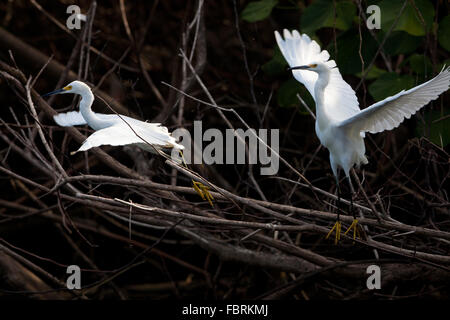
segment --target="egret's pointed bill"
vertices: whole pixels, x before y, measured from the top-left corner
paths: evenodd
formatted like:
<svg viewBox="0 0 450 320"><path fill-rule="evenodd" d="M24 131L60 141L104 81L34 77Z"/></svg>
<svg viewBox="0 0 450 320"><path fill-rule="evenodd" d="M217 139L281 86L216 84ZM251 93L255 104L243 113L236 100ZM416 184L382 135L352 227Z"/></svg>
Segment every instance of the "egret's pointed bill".
<svg viewBox="0 0 450 320"><path fill-rule="evenodd" d="M297 70L303 70L308 69L311 67L307 65L302 65L304 66L299 66L291 67L287 68L288 71Z"/></svg>
<svg viewBox="0 0 450 320"><path fill-rule="evenodd" d="M68 85L70 86L67 86L63 88L47 93L41 96L41 97L45 97L50 96L52 95L61 93L72 89L72 86Z"/></svg>
<svg viewBox="0 0 450 320"><path fill-rule="evenodd" d="M43 96L40 97L45 97L60 93L64 91L64 89L62 88L57 90L41 95Z"/></svg>

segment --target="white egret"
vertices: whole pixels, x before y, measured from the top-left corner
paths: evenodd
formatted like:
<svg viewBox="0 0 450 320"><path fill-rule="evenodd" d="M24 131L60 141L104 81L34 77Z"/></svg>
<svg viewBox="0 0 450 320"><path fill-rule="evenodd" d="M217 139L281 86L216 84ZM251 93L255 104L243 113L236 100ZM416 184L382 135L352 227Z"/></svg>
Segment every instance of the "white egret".
<svg viewBox="0 0 450 320"><path fill-rule="evenodd" d="M55 94L65 94L69 93L81 95L82 98L79 104L79 111L73 111L65 113L61 113L54 116L54 121L59 125L64 127L87 124L96 131L85 140L82 145L76 152L85 151L91 148L103 145L109 145L116 146L133 144L145 150L155 153L155 149L174 148L180 150L184 150L183 146L177 143L175 138L169 133L167 128L158 123L150 123L138 120L127 116L115 114L106 114L96 113L92 111L91 107L94 100L94 96L89 86L80 81L73 81L61 89L46 94L41 97L49 96Z"/></svg>
<svg viewBox="0 0 450 320"><path fill-rule="evenodd" d="M182 152L184 146L177 143L175 138L169 133L167 128L158 123L150 123L138 120L127 116L115 114L103 114L93 112L91 108L94 100L94 96L89 86L80 81L73 81L63 88L43 95L42 97L58 94L64 94L71 93L81 95L82 98L79 104L80 111L73 111L65 113L59 113L53 117L55 122L59 125L64 127L87 124L96 131L85 140L79 149L71 154L81 151L85 151L91 148L103 145L110 145L115 146L132 144L152 153L157 153L155 149L159 150L164 149L178 149L183 158ZM192 180L194 189L205 201L206 199L212 207L213 196L209 193L209 188L201 183Z"/></svg>
<svg viewBox="0 0 450 320"><path fill-rule="evenodd" d="M344 81L334 60L329 60L330 56L326 50L321 51L320 46L306 34L301 35L296 29L291 33L284 29L284 40L276 30L275 35L278 46L289 65L294 77L305 86L315 101L316 107L316 115L315 130L321 144L329 150L330 164L337 183L339 194L338 168L343 169L352 190L349 172L354 165L368 164L365 154L364 136L366 132L376 133L395 128L406 118L408 118L448 89L450 85L450 68L445 68L434 78L409 90L403 90L395 95L378 102L360 111L356 94L349 84ZM336 229L336 241L338 240L341 226L338 213L338 220L330 232ZM357 222L356 218L346 233L353 227L355 235Z"/></svg>

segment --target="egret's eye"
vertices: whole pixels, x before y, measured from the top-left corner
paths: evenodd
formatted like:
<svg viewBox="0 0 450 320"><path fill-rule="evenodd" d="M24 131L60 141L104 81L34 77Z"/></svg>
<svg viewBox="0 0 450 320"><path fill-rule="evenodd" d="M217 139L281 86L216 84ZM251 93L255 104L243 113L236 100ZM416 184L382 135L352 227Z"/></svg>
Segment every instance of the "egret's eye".
<svg viewBox="0 0 450 320"><path fill-rule="evenodd" d="M64 87L63 90L67 91L72 89L72 86L69 85L69 86Z"/></svg>
<svg viewBox="0 0 450 320"><path fill-rule="evenodd" d="M317 66L317 64L310 64L309 67L314 68L318 67Z"/></svg>

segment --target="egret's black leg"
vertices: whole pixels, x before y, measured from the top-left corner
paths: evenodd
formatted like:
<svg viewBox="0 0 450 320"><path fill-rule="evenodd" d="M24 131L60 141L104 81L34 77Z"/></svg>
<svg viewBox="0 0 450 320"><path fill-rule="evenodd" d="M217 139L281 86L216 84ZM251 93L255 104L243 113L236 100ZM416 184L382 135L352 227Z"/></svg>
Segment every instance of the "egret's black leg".
<svg viewBox="0 0 450 320"><path fill-rule="evenodd" d="M349 176L347 176L347 178L350 188L349 199L350 197L350 205L349 210L351 214L352 214L354 219L356 219L356 215L354 210L353 209L353 196L355 192Z"/></svg>
<svg viewBox="0 0 450 320"><path fill-rule="evenodd" d="M356 218L355 211L353 209L353 194L350 194L350 214L351 212L354 218L355 220Z"/></svg>
<svg viewBox="0 0 450 320"><path fill-rule="evenodd" d="M350 213L352 214L354 219L352 223L349 227L345 232L344 235L346 235L349 231L353 229L353 239L355 239L358 233L358 237L360 237L358 227L358 220L357 220L355 211L353 209L353 196L355 193L355 191L351 182L350 176L348 175L347 174L347 179L349 184L350 190Z"/></svg>
<svg viewBox="0 0 450 320"><path fill-rule="evenodd" d="M340 239L341 229L340 215L341 205L341 194L340 187L338 179L338 177L336 177L336 182L338 198L337 205L337 219L334 225L329 232L325 238L328 239L331 234L335 231L335 244L337 244Z"/></svg>
<svg viewBox="0 0 450 320"><path fill-rule="evenodd" d="M337 193L338 197L337 206L337 221L340 221L340 217L341 203L341 192L338 180L336 178L337 188Z"/></svg>

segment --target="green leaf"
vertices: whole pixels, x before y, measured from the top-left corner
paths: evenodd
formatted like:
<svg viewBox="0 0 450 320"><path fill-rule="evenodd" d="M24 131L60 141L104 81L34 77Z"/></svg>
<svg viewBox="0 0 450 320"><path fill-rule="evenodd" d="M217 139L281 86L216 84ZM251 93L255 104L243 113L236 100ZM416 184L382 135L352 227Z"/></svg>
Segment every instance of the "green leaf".
<svg viewBox="0 0 450 320"><path fill-rule="evenodd" d="M420 45L422 43L423 37L419 37L413 36L405 32L401 31L393 31L386 40L383 47L385 52L390 55L407 54L415 51ZM384 38L386 33L381 31L378 35L378 39L380 44Z"/></svg>
<svg viewBox="0 0 450 320"><path fill-rule="evenodd" d="M315 105L314 101L309 93L305 87L296 80L291 78L282 84L281 85L277 92L277 102L280 107L299 107L301 104L296 95L299 94L308 106L313 109Z"/></svg>
<svg viewBox="0 0 450 320"><path fill-rule="evenodd" d="M372 66L368 73L366 74L365 79L369 80L379 78L379 77L387 72L386 70L378 68L376 65L372 65ZM361 78L362 74L362 72L360 72L355 75L360 78ZM366 70L365 71L366 73Z"/></svg>
<svg viewBox="0 0 450 320"><path fill-rule="evenodd" d="M447 108L443 110L447 110L443 115L440 111L432 110L426 110L424 116L425 124L421 122L418 125L416 129L416 136L421 137L424 135L427 137L435 144L442 147L446 147L450 142L450 116L449 118L450 112ZM435 121L439 119L444 119L443 120ZM443 118L447 116L447 118Z"/></svg>
<svg viewBox="0 0 450 320"><path fill-rule="evenodd" d="M330 5L329 1L321 0L316 0L303 11L301 18L301 30L306 33L310 34L319 29L325 24L323 23L333 17L333 10L332 6L330 11Z"/></svg>
<svg viewBox="0 0 450 320"><path fill-rule="evenodd" d="M409 0L393 31L404 31L414 36L424 36L426 32L430 30L432 25L435 12L433 6L429 0L414 0L415 9ZM378 3L381 11L381 29L386 32L391 28L392 24L396 21L398 14L403 6L404 0L383 0ZM419 15L418 11L423 18L423 22Z"/></svg>
<svg viewBox="0 0 450 320"><path fill-rule="evenodd" d="M430 59L422 54L412 54L408 59L411 69L416 73L420 75L429 75L429 76L433 74L433 68Z"/></svg>
<svg viewBox="0 0 450 320"><path fill-rule="evenodd" d="M262 0L258 1L254 1L249 3L243 10L241 14L242 19L248 22L255 22L260 21L266 19L270 15L273 8L278 4L278 0Z"/></svg>
<svg viewBox="0 0 450 320"><path fill-rule="evenodd" d="M406 90L414 86L414 78L409 75L399 75L395 73L386 73L382 75L371 84L368 86L369 92L376 101L380 101L387 97L392 96L403 90Z"/></svg>
<svg viewBox="0 0 450 320"><path fill-rule="evenodd" d="M450 51L450 16L446 16L439 24L438 35L438 40L440 45L448 51Z"/></svg>
<svg viewBox="0 0 450 320"><path fill-rule="evenodd" d="M271 76L275 76L280 75L284 73L287 73L286 69L287 65L287 63L280 50L276 44L274 51L274 55L271 60L270 60L262 66L262 70L267 74Z"/></svg>
<svg viewBox="0 0 450 320"><path fill-rule="evenodd" d="M440 70L443 69L446 65L447 67L450 66L450 57L448 60L447 58L444 62L440 63L437 64L437 70Z"/></svg>
<svg viewBox="0 0 450 320"><path fill-rule="evenodd" d="M360 48L359 34L357 30L351 29L339 35L336 40L337 48L337 55L333 41L330 42L327 48L330 54L335 59L339 69L342 74L358 74L362 69L361 59L359 55L359 46ZM362 31L362 37L361 54L363 58L365 66L368 66L377 50L378 45L371 35L366 31Z"/></svg>
<svg viewBox="0 0 450 320"><path fill-rule="evenodd" d="M340 30L348 30L352 25L354 16L356 15L356 6L350 1L336 1L336 9L334 6L333 1L327 0L316 0L305 9L301 17L301 26L302 32L310 34L323 27L335 27Z"/></svg>
<svg viewBox="0 0 450 320"><path fill-rule="evenodd" d="M336 22L336 28L342 30L348 30L352 25L354 18L356 15L356 7L353 2L349 1L340 1L336 3L336 13L337 17ZM334 23L334 19L332 18L326 22L325 27L333 27Z"/></svg>

